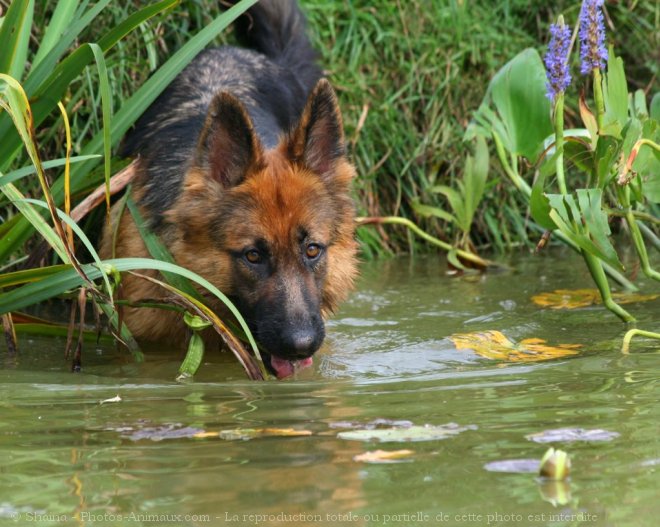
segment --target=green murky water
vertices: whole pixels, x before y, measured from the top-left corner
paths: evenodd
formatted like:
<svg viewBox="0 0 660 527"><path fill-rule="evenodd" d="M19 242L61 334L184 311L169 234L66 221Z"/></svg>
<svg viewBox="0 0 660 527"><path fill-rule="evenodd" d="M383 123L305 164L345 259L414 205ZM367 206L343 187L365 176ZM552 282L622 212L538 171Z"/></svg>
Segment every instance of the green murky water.
<svg viewBox="0 0 660 527"><path fill-rule="evenodd" d="M22 340L22 355L14 362L1 350L0 401L0 525L460 525L549 525L630 526L657 525L660 508L660 374L658 344L645 339L634 341L632 355L622 356L619 349L624 327L601 307L559 312L535 307L528 298L535 293L590 284L579 261L567 253L541 257L522 257L509 261L515 270L470 278L449 278L437 259L399 260L365 264L359 290L329 325L329 339L312 368L290 382L249 383L230 357L210 356L195 384L181 386L171 381L179 364L177 356L154 352L145 365L124 364L112 349L85 349L82 375L68 373L60 341ZM584 346L578 356L539 363L499 363L453 347L449 334L498 329L513 341L539 337L551 344L572 343ZM338 433L352 426L363 427L377 419L404 420L416 425L456 423L467 430L444 439L424 442L373 444L340 439ZM488 471L485 465L502 460L540 458L549 445L567 450L573 459L573 478L565 485L541 484L533 474ZM214 437L192 438L196 432L258 428L291 428L311 433L300 437L270 437L230 441ZM566 427L612 432L610 440L536 443L525 435ZM411 449L414 454L398 463L374 464L354 460L355 456L376 449ZM643 327L658 330L659 300L629 306ZM98 404L119 394L121 402Z"/></svg>

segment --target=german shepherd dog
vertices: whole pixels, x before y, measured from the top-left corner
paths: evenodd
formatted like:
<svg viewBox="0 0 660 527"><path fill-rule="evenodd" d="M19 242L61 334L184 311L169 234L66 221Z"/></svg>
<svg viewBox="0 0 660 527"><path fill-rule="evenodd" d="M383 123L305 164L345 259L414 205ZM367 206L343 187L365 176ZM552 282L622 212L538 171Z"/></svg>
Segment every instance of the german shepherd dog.
<svg viewBox="0 0 660 527"><path fill-rule="evenodd" d="M342 121L335 93L315 62L316 54L305 34L305 18L294 0L262 0L237 21L237 34L248 49L226 46L201 52L155 101L125 138L120 154L139 159L132 194L150 228L160 236L178 264L200 274L224 292L235 303L267 357L271 371L281 378L291 374L297 366L307 366L325 338L324 321L351 289L356 272L356 243L354 239L354 209L349 187L356 171L346 158ZM184 344L187 331L178 313L150 308L126 308L123 320L138 339ZM113 254L113 226L106 227L101 244L102 257L149 257L130 214L119 215L115 206L112 223L120 221ZM133 302L164 297L163 290L148 281L127 275L123 282L123 295ZM224 313L222 305L213 305L217 312Z"/></svg>

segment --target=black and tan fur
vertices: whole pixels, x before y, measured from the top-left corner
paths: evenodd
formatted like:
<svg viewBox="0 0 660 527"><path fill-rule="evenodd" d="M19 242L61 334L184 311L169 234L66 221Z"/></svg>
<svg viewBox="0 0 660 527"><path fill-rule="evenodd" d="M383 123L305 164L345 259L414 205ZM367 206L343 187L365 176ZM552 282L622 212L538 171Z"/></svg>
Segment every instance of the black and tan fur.
<svg viewBox="0 0 660 527"><path fill-rule="evenodd" d="M336 96L314 61L315 54L305 34L304 18L294 0L261 0L238 25L239 34L250 49L227 46L202 52L174 81L140 119L124 143L124 154L140 158L133 195L149 225L162 239L178 263L208 279L232 299L246 319L259 343L273 356L292 361L311 357L324 339L324 320L350 292L356 272L353 205L349 189L355 170L346 158L341 117ZM125 321L139 339L182 342L186 331L177 314L154 309L126 309ZM129 215L121 217L115 256L149 256ZM161 298L164 292L152 284L127 275L123 293L131 300ZM100 253L107 259L112 253L110 229L106 229Z"/></svg>

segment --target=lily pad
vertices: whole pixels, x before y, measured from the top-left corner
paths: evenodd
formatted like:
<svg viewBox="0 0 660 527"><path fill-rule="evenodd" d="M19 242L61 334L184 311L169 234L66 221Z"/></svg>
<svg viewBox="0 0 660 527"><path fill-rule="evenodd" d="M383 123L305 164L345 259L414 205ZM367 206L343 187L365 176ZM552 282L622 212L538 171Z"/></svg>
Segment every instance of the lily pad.
<svg viewBox="0 0 660 527"><path fill-rule="evenodd" d="M508 339L504 334L496 330L480 332L456 334L449 337L458 350L469 349L486 358L494 360L501 360L513 362L534 362L554 359L578 354L576 350L582 346L578 344L560 344L556 346L545 345L545 340L537 338L524 339L517 344Z"/></svg>
<svg viewBox="0 0 660 527"><path fill-rule="evenodd" d="M449 423L444 425L430 425L402 427L371 429L351 430L337 433L339 438L347 440L352 440L369 442L373 441L384 442L411 442L440 440L455 436L467 430L477 430L477 425L470 425L462 426L455 423Z"/></svg>
<svg viewBox="0 0 660 527"><path fill-rule="evenodd" d="M230 441L241 440L248 440L265 437L292 437L311 436L312 432L308 430L301 430L289 428L258 428L254 429L248 428L242 429L230 429L217 432L203 432L194 436L197 438L204 438L217 437L221 439Z"/></svg>
<svg viewBox="0 0 660 527"><path fill-rule="evenodd" d="M602 300L597 289L579 289L573 290L563 289L559 289L554 291L542 293L532 296L531 299L535 304L552 309L573 309L591 306L601 304ZM654 300L660 297L658 294L652 294L646 295L630 293L613 293L613 299L620 304L624 304Z"/></svg>
<svg viewBox="0 0 660 527"><path fill-rule="evenodd" d="M406 420L395 420L383 418L378 418L366 423L362 423L355 421L340 421L329 423L329 427L332 429L364 429L369 430L381 428L402 427L408 427L413 426L413 422Z"/></svg>
<svg viewBox="0 0 660 527"><path fill-rule="evenodd" d="M408 460L414 453L414 451L406 449L391 451L387 451L378 449L378 450L365 452L361 454L354 456L353 459L355 461L380 464L383 463L394 463Z"/></svg>
<svg viewBox="0 0 660 527"><path fill-rule="evenodd" d="M619 437L620 433L601 429L565 428L552 429L532 434L526 435L526 439L539 443L562 442L587 441L591 442L598 441L610 441Z"/></svg>
<svg viewBox="0 0 660 527"><path fill-rule="evenodd" d="M484 468L488 471L495 472L518 473L537 473L539 469L539 460L535 459L513 459L509 460L503 460L491 462L484 465Z"/></svg>

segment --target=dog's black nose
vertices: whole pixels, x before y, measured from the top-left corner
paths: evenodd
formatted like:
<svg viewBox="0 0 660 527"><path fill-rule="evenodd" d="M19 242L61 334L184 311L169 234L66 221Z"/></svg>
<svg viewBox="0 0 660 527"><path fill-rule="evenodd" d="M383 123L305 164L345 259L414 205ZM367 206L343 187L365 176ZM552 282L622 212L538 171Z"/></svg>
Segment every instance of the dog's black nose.
<svg viewBox="0 0 660 527"><path fill-rule="evenodd" d="M303 358L305 358L313 354L318 347L318 332L317 332L310 328L295 328L286 335L284 335L284 343L287 350L287 355Z"/></svg>

